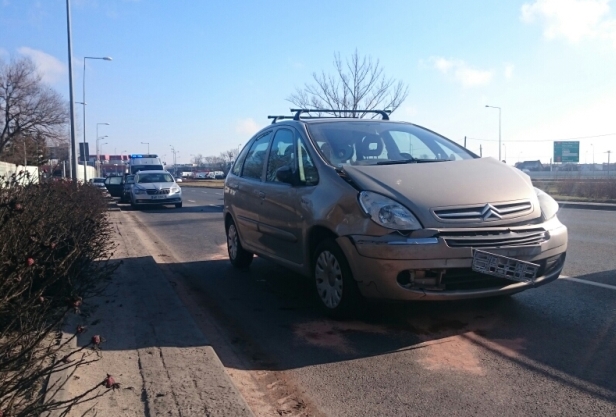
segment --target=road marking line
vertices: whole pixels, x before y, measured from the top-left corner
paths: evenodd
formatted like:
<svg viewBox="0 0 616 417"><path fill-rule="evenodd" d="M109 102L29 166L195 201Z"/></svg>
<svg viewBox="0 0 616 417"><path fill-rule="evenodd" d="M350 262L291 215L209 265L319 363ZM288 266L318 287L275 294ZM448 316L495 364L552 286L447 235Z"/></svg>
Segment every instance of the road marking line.
<svg viewBox="0 0 616 417"><path fill-rule="evenodd" d="M201 191L206 194L207 194L207 191Z"/></svg>
<svg viewBox="0 0 616 417"><path fill-rule="evenodd" d="M607 284L599 283L591 281L565 276L560 276L559 279L567 280L580 283L605 288L613 290L616 290L616 286L611 285Z"/></svg>
<svg viewBox="0 0 616 417"><path fill-rule="evenodd" d="M188 202L194 203L197 201L193 200L188 200Z"/></svg>

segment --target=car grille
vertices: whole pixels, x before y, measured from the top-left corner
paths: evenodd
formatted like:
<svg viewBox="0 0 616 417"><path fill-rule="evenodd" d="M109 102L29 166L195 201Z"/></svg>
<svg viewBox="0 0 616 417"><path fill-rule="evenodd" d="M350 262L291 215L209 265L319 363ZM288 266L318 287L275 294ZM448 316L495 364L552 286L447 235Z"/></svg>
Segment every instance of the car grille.
<svg viewBox="0 0 616 417"><path fill-rule="evenodd" d="M467 207L450 208L434 209L433 212L437 219L448 222L480 222L502 220L510 219L524 215L532 211L533 206L530 201L523 201L521 202L498 203L492 204L485 204Z"/></svg>
<svg viewBox="0 0 616 417"><path fill-rule="evenodd" d="M166 189L159 189L161 190L155 189L147 189L146 191L148 195L155 195L168 194L170 193L170 189L168 188L164 188Z"/></svg>
<svg viewBox="0 0 616 417"><path fill-rule="evenodd" d="M472 247L477 248L481 247L526 246L537 245L545 241L549 238L549 234L541 227L527 228L514 230L507 228L495 228L491 230L484 229L476 230L452 231L444 231L438 234L446 243L450 247Z"/></svg>

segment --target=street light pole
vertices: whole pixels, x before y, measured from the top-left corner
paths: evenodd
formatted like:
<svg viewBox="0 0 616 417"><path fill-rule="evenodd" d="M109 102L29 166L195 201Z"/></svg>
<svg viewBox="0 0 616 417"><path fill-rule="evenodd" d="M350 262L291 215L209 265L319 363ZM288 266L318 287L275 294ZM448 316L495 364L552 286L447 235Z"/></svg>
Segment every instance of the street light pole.
<svg viewBox="0 0 616 417"><path fill-rule="evenodd" d="M176 155L177 151L175 149L171 144L170 147L173 154L173 162L174 170L176 173L177 176L176 158Z"/></svg>
<svg viewBox="0 0 616 417"><path fill-rule="evenodd" d="M145 144L147 145L148 153L148 154L150 153L149 148L149 144L151 143L147 142L141 142L141 144Z"/></svg>
<svg viewBox="0 0 616 417"><path fill-rule="evenodd" d="M108 125L110 124L106 122L96 123L96 154L97 174L100 178L100 168L99 147L99 140L100 140L98 128L99 128L99 125ZM106 137L108 136L103 136Z"/></svg>
<svg viewBox="0 0 616 417"><path fill-rule="evenodd" d="M593 164L593 172L595 169L595 157L594 144L591 144L592 150L593 160L592 158Z"/></svg>
<svg viewBox="0 0 616 417"><path fill-rule="evenodd" d="M86 84L85 82L86 76L85 78L86 70L86 59L94 59L110 61L113 59L110 57L84 57L83 76L83 94L82 101L84 105L83 108L83 143L84 165L84 182L88 181L87 180L87 172L86 149L86 111L85 102L86 104L85 96L86 92L85 88Z"/></svg>
<svg viewBox="0 0 616 417"><path fill-rule="evenodd" d="M484 106L488 108L493 108L498 109L499 113L499 161L501 161L501 108L497 106L493 106L488 105Z"/></svg>

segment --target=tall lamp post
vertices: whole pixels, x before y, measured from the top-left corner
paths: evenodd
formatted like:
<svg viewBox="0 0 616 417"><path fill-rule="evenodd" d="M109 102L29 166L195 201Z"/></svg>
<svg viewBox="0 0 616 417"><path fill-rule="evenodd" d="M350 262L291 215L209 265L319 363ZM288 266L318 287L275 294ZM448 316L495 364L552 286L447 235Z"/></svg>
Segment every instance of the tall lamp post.
<svg viewBox="0 0 616 417"><path fill-rule="evenodd" d="M100 178L100 165L99 150L98 141L103 138L108 136L106 135L102 137L99 136L99 130L98 130L100 125L109 125L109 123L105 122L101 122L96 124L96 158L97 170L97 174Z"/></svg>
<svg viewBox="0 0 616 417"><path fill-rule="evenodd" d="M96 144L96 158L97 170L97 174L100 178L100 166L101 164L99 152L99 141L105 138L108 138L108 135L100 136L97 135Z"/></svg>
<svg viewBox="0 0 616 417"><path fill-rule="evenodd" d="M178 153L172 145L170 145L171 151L173 154L173 161L174 171L177 176L176 158L176 154Z"/></svg>
<svg viewBox="0 0 616 417"><path fill-rule="evenodd" d="M593 169L592 169L594 172L595 168L595 159L594 144L591 144L592 150L592 154L593 158L592 161L593 165Z"/></svg>
<svg viewBox="0 0 616 417"><path fill-rule="evenodd" d="M82 102L84 103L83 112L83 139L84 161L84 182L88 181L87 180L87 161L85 161L86 152L86 109L85 105L86 101L85 98L86 92L85 88L86 84L85 82L86 76L85 78L86 70L86 59L94 59L101 60L112 61L112 57L84 57L83 76L83 97Z"/></svg>
<svg viewBox="0 0 616 417"><path fill-rule="evenodd" d="M147 145L148 153L148 154L150 153L149 148L149 144L151 143L147 142L141 142L141 144L145 144Z"/></svg>
<svg viewBox="0 0 616 417"><path fill-rule="evenodd" d="M503 160L501 158L501 108L497 106L484 105L488 108L493 108L498 109L499 113L499 161Z"/></svg>

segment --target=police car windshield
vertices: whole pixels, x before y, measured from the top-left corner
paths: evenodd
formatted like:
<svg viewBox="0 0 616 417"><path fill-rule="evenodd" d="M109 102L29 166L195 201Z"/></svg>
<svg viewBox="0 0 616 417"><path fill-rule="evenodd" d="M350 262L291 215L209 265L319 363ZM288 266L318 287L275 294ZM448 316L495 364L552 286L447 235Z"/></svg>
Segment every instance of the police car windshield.
<svg viewBox="0 0 616 417"><path fill-rule="evenodd" d="M151 174L142 174L138 175L137 183L156 183L171 182L175 182L170 174L158 173L153 173Z"/></svg>

